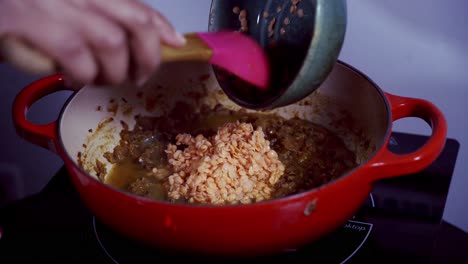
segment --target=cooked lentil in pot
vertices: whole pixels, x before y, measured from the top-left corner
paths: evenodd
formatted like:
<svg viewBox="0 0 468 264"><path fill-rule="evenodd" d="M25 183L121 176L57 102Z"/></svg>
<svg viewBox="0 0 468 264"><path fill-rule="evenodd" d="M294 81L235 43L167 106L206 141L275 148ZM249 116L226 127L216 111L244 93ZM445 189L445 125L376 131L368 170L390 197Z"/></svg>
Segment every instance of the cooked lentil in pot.
<svg viewBox="0 0 468 264"><path fill-rule="evenodd" d="M180 103L170 115L159 117L137 116L135 127L131 130L124 124L119 145L104 155L114 166L103 181L108 184L133 194L157 200L164 200L176 203L207 204L245 204L283 197L302 192L327 183L357 166L355 154L347 148L341 139L325 128L309 121L297 118L285 119L277 115L261 113L234 112L219 105L213 109L202 109L197 113L187 105Z"/></svg>

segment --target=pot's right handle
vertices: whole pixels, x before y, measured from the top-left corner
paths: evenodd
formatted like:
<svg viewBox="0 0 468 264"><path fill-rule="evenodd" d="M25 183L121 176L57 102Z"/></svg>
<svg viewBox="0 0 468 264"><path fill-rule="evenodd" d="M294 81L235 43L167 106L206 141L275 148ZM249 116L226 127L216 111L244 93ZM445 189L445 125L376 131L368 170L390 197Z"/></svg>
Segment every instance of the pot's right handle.
<svg viewBox="0 0 468 264"><path fill-rule="evenodd" d="M426 121L432 127L432 134L426 143L416 151L408 154L397 154L390 152L386 146L382 148L368 164L366 167L370 169L369 176L373 182L378 179L415 173L425 168L435 161L445 146L447 131L447 122L442 112L432 103L421 99L402 97L386 93L386 96L391 105L392 117L392 121L407 117L417 117Z"/></svg>
<svg viewBox="0 0 468 264"><path fill-rule="evenodd" d="M63 90L72 90L64 85L64 80L62 74L58 74L46 77L32 83L19 92L14 101L13 106L13 120L17 134L31 143L41 146L54 152L56 152L57 134L57 121L42 125L32 124L26 117L29 107L40 99L52 93Z"/></svg>

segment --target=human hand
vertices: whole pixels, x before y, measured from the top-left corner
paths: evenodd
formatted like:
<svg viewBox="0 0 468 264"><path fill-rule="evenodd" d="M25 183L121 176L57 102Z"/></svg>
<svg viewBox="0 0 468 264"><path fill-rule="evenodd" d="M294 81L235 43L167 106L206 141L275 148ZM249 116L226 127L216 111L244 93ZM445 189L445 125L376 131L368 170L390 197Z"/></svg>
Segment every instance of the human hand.
<svg viewBox="0 0 468 264"><path fill-rule="evenodd" d="M119 84L125 81L132 80L142 84L155 71L160 62L160 52L161 42L174 47L181 47L185 41L175 30L163 15L138 0L114 0L110 1L98 0L0 0L0 38L11 36L22 40L49 57L56 63L70 81L85 84Z"/></svg>

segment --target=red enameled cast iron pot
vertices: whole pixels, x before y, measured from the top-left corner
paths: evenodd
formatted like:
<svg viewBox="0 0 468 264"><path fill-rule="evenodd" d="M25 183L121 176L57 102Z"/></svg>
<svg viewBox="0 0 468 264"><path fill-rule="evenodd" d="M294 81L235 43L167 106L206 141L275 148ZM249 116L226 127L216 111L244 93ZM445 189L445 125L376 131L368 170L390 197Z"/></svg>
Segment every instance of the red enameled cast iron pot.
<svg viewBox="0 0 468 264"><path fill-rule="evenodd" d="M238 106L228 100L219 87L209 65L190 63L186 64L166 65L141 89L129 86L115 87L97 87L87 86L72 95L63 108L57 121L43 125L32 124L25 118L30 105L47 95L64 89L62 75L53 75L34 82L20 92L14 102L13 111L14 124L19 135L32 143L46 148L58 154L63 160L73 183L85 203L100 221L128 237L154 247L213 254L266 254L300 246L320 238L344 224L363 203L370 193L373 182L385 178L417 172L431 164L439 155L445 145L447 125L444 116L432 103L419 99L401 97L382 92L370 79L349 65L339 62L319 89L301 102L274 110L279 114L286 117L297 115L322 125L339 135L357 155L358 167L326 185L289 197L247 205L227 206L204 206L178 205L160 201L155 201L129 194L102 183L95 175L93 163L97 159L106 162L102 154L117 144L121 119L133 126L133 114L165 114L177 101L184 100L195 105L220 103L235 110ZM393 121L406 117L418 117L425 120L432 128L432 136L420 149L410 154L398 155L390 152L387 148ZM78 165L78 152L81 152L82 166Z"/></svg>

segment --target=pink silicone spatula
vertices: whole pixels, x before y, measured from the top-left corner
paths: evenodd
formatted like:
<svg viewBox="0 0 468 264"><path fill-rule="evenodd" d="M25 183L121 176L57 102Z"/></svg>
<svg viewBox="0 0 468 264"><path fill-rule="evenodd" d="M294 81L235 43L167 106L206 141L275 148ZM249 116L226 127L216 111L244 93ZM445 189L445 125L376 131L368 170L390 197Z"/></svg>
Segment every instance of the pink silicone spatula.
<svg viewBox="0 0 468 264"><path fill-rule="evenodd" d="M264 89L267 87L269 76L269 69L268 60L262 48L251 38L239 32L209 32L205 33L191 33L185 35L187 42L185 46L181 48L174 48L164 45L162 46L161 55L162 62L189 61L195 61L206 62L217 66L258 87ZM16 38L9 37L1 40L0 44L3 54L5 60L10 62L20 68L34 74L42 74L54 72L58 68L54 61Z"/></svg>

